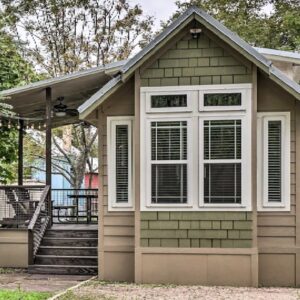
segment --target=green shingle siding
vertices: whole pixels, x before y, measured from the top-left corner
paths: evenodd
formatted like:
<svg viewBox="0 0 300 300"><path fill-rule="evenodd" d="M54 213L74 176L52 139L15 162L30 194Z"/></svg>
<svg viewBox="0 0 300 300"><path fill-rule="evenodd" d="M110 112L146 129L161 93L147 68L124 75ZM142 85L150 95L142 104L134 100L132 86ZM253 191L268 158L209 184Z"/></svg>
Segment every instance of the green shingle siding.
<svg viewBox="0 0 300 300"><path fill-rule="evenodd" d="M157 60L141 75L141 86L165 86L188 85L226 84L241 83L247 83L251 82L251 70L233 57L207 37L202 35L198 40L192 39L190 35L175 44L177 45L169 50Z"/></svg>
<svg viewBox="0 0 300 300"><path fill-rule="evenodd" d="M251 247L252 235L252 214L248 212L141 212L141 246L146 247L207 247L238 248Z"/></svg>

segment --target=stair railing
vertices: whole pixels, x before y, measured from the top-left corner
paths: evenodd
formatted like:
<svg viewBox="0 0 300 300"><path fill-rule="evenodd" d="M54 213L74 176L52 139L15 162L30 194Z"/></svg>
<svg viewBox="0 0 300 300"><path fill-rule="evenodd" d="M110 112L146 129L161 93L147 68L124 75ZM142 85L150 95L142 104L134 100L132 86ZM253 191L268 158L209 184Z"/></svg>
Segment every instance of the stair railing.
<svg viewBox="0 0 300 300"><path fill-rule="evenodd" d="M45 186L41 196L40 200L32 217L28 226L28 261L29 265L33 264L37 252L41 242L46 230L50 226L52 221L51 218L51 191L50 186Z"/></svg>

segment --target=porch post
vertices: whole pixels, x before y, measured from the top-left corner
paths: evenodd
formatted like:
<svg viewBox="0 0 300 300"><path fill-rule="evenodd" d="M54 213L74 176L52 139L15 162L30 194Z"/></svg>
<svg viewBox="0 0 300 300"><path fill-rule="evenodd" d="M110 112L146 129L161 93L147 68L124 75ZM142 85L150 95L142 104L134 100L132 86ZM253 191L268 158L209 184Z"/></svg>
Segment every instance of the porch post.
<svg viewBox="0 0 300 300"><path fill-rule="evenodd" d="M23 120L19 120L19 127L18 146L18 185L21 186L23 185L23 145L24 127L24 122Z"/></svg>
<svg viewBox="0 0 300 300"><path fill-rule="evenodd" d="M52 105L51 101L52 95L52 91L50 87L46 88L46 152L46 161L45 159L46 165L46 185L50 185L50 195L48 199L48 214L50 218L49 225L47 226L51 227L52 225L52 206L51 187L52 165L52 160L51 158L52 154L51 147L52 141L51 143L52 135L52 121L51 117L52 113Z"/></svg>
<svg viewBox="0 0 300 300"><path fill-rule="evenodd" d="M51 137L52 139L51 118L52 107L51 100L51 88L46 88L46 154L46 185L51 185Z"/></svg>

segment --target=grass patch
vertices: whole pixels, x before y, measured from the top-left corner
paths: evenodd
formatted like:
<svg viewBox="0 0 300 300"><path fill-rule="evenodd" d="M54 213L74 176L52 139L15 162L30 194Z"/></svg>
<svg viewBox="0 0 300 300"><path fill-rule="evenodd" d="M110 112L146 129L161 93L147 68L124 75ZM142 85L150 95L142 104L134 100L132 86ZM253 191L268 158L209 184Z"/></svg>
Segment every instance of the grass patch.
<svg viewBox="0 0 300 300"><path fill-rule="evenodd" d="M25 273L26 271L25 269L11 268L0 268L0 274L12 274L21 273Z"/></svg>
<svg viewBox="0 0 300 300"><path fill-rule="evenodd" d="M48 299L51 295L51 293L43 292L28 292L20 290L0 290L0 300L44 300Z"/></svg>

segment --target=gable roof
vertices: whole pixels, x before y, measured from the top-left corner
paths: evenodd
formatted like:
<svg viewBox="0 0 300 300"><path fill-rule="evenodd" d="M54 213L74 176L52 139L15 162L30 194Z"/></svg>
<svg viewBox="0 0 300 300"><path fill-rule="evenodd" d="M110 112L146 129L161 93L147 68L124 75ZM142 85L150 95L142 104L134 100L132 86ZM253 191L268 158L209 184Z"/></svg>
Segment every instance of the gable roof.
<svg viewBox="0 0 300 300"><path fill-rule="evenodd" d="M243 40L236 34L231 31L221 23L201 9L194 6L187 10L152 41L142 50L126 62L120 70L120 74L105 85L95 94L82 105L78 109L80 114L80 118L84 118L88 115L98 106L106 100L108 96L112 94L122 83L126 82L129 77L133 75L135 70L141 66L147 59L162 47L168 43L174 36L177 33L189 23L195 19L204 26L224 41L266 73L269 74L269 77L280 85L280 86L300 100L300 85L290 79L276 67L272 66L272 62L262 55L258 51Z"/></svg>

